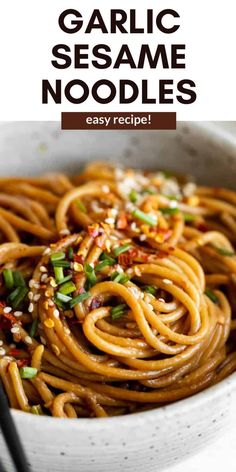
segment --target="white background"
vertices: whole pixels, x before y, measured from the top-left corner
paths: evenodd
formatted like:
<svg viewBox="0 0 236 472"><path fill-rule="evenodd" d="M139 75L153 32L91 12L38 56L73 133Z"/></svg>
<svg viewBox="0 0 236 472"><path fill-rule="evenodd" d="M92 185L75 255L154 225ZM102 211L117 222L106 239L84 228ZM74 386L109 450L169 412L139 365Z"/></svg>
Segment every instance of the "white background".
<svg viewBox="0 0 236 472"><path fill-rule="evenodd" d="M72 0L8 0L1 3L0 26L1 69L0 82L0 120L58 120L62 111L177 111L177 120L236 120L236 103L235 28L236 6L235 0L199 0L195 2L188 0L147 0L143 2L135 0L126 1L120 0L87 0L83 2ZM158 98L157 90L158 78L173 78L177 81L183 78L191 78L196 82L198 98L193 105L182 105L178 103L171 105L142 105L139 99L134 104L119 106L118 99L106 106L97 104L91 99L80 105L69 104L65 99L61 105L50 104L41 105L41 82L43 78L48 79L53 82L54 78L62 79L64 84L77 78L87 81L90 86L100 78L106 78L115 82L122 78L128 78L138 82L143 78L148 78L150 82L150 93ZM115 55L122 43L129 43L134 55L138 53L141 44L148 42L154 50L158 43L186 43L186 70L132 70L125 65L119 70L76 69L57 70L51 64L51 48L58 43L64 43L71 46L76 43L88 43L92 46L100 42L108 43ZM66 8L74 8L80 10L86 21L94 8L100 8L105 20L109 18L109 8L137 8L140 27L145 17L146 8L153 8L156 13L165 8L173 8L180 13L180 28L176 33L168 35L156 31L153 35L130 35L125 34L109 35L98 32L85 35L81 32L74 34L67 34L61 31L58 25L59 14Z"/></svg>

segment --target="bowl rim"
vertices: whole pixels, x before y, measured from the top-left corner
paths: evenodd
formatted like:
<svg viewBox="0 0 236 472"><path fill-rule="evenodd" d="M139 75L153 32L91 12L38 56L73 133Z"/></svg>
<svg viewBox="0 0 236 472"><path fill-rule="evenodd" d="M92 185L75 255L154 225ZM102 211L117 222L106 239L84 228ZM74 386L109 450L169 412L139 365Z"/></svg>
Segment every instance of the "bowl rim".
<svg viewBox="0 0 236 472"><path fill-rule="evenodd" d="M185 413L196 407L198 408L207 402L211 402L219 397L227 394L230 395L236 390L236 372L234 372L218 383L188 397L163 406L151 409L146 411L117 416L102 418L79 418L79 422L74 419L66 418L60 418L47 416L35 415L14 409L11 409L12 414L17 423L22 420L24 424L33 422L37 426L43 426L47 425L47 428L52 428L57 427L64 429L67 424L69 429L73 429L86 431L86 428L92 428L92 431L109 429L115 425L118 426L137 426L137 424L145 422L152 423L157 421L159 417L166 417L180 416Z"/></svg>

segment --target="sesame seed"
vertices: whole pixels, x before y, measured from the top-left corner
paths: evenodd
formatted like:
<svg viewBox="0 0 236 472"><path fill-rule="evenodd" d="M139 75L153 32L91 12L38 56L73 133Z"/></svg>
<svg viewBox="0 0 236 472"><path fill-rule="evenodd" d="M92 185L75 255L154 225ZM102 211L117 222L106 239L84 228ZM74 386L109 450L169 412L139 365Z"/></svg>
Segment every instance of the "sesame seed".
<svg viewBox="0 0 236 472"><path fill-rule="evenodd" d="M66 228L61 230L60 229L59 234L62 236L66 236L70 234L70 231Z"/></svg>
<svg viewBox="0 0 236 472"><path fill-rule="evenodd" d="M110 208L110 214L112 217L116 217L118 213L118 210L116 208L112 208L111 210Z"/></svg>
<svg viewBox="0 0 236 472"><path fill-rule="evenodd" d="M17 333L21 330L20 329L19 326L13 326L11 329L11 333L14 333L12 334Z"/></svg>
<svg viewBox="0 0 236 472"><path fill-rule="evenodd" d="M49 299L48 301L48 305L51 307L55 306L54 305L54 304L53 300Z"/></svg>
<svg viewBox="0 0 236 472"><path fill-rule="evenodd" d="M0 356L4 356L6 353L5 349L4 348L0 348Z"/></svg>
<svg viewBox="0 0 236 472"><path fill-rule="evenodd" d="M32 338L30 336L26 336L24 339L24 341L28 344L32 344Z"/></svg>
<svg viewBox="0 0 236 472"><path fill-rule="evenodd" d="M173 282L171 280L167 279L163 279L163 283L165 283L167 285L173 284Z"/></svg>
<svg viewBox="0 0 236 472"><path fill-rule="evenodd" d="M35 294L33 298L34 301L36 302L40 299L41 295L42 294Z"/></svg>
<svg viewBox="0 0 236 472"><path fill-rule="evenodd" d="M60 310L54 309L53 311L53 315L57 318L58 318L60 314L59 311Z"/></svg>
<svg viewBox="0 0 236 472"><path fill-rule="evenodd" d="M66 334L70 334L70 329L69 328L65 328L65 332Z"/></svg>
<svg viewBox="0 0 236 472"><path fill-rule="evenodd" d="M31 313L33 312L34 308L34 307L33 303L30 303L28 308L28 312Z"/></svg>
<svg viewBox="0 0 236 472"><path fill-rule="evenodd" d="M110 190L109 186L105 185L102 186L102 191L105 193L109 193L110 191Z"/></svg>
<svg viewBox="0 0 236 472"><path fill-rule="evenodd" d="M53 344L52 343L51 347L54 353L58 356L60 355L60 351L57 345Z"/></svg>
<svg viewBox="0 0 236 472"><path fill-rule="evenodd" d="M23 312L21 311L15 311L14 314L15 317L19 317L23 315Z"/></svg>
<svg viewBox="0 0 236 472"><path fill-rule="evenodd" d="M153 306L149 303L147 303L147 307L151 310L153 311Z"/></svg>
<svg viewBox="0 0 236 472"><path fill-rule="evenodd" d="M171 200L169 203L169 207L172 208L177 208L178 204L179 203L175 200Z"/></svg>
<svg viewBox="0 0 236 472"><path fill-rule="evenodd" d="M4 345L3 344L3 341L1 339L0 341L0 346Z"/></svg>
<svg viewBox="0 0 236 472"><path fill-rule="evenodd" d="M47 272L47 268L46 267L42 265L43 266L40 266L39 270L41 271L39 272L46 273Z"/></svg>
<svg viewBox="0 0 236 472"><path fill-rule="evenodd" d="M44 345L46 345L46 339L42 336L40 336L41 343Z"/></svg>
<svg viewBox="0 0 236 472"><path fill-rule="evenodd" d="M141 272L139 268L136 266L134 268L135 276L136 274L139 278L141 276Z"/></svg>
<svg viewBox="0 0 236 472"><path fill-rule="evenodd" d="M118 264L117 263L116 267L115 267L117 272L119 273L123 273L124 271L122 267Z"/></svg>
<svg viewBox="0 0 236 472"><path fill-rule="evenodd" d="M115 223L115 219L111 217L109 217L105 219L105 223L109 224L110 225L114 224Z"/></svg>
<svg viewBox="0 0 236 472"><path fill-rule="evenodd" d="M53 288L57 287L57 284L55 278L51 277L50 277L49 281L50 279L50 284Z"/></svg>
<svg viewBox="0 0 236 472"><path fill-rule="evenodd" d="M46 248L43 252L43 256L44 255L50 254L51 250L50 248Z"/></svg>
<svg viewBox="0 0 236 472"><path fill-rule="evenodd" d="M144 241L148 238L147 237L145 234L141 234L139 238L141 242L142 241Z"/></svg>
<svg viewBox="0 0 236 472"><path fill-rule="evenodd" d="M136 299L139 299L140 295L140 291L135 287L128 287L128 289L133 295Z"/></svg>
<svg viewBox="0 0 236 472"><path fill-rule="evenodd" d="M48 274L46 273L44 273L41 277L41 282L46 282L47 278L48 278Z"/></svg>
<svg viewBox="0 0 236 472"><path fill-rule="evenodd" d="M116 180L117 179L122 179L124 175L124 171L122 169L118 168L116 168L114 172Z"/></svg>
<svg viewBox="0 0 236 472"><path fill-rule="evenodd" d="M165 300L162 298L160 298L157 300L163 303L165 303Z"/></svg>
<svg viewBox="0 0 236 472"><path fill-rule="evenodd" d="M3 312L6 313L10 313L12 310L12 308L7 306L8 307L4 307Z"/></svg>
<svg viewBox="0 0 236 472"><path fill-rule="evenodd" d="M130 226L131 230L136 231L137 227L136 222L132 222Z"/></svg>
<svg viewBox="0 0 236 472"><path fill-rule="evenodd" d="M29 281L29 287L32 288L34 287L35 281L36 280L32 279Z"/></svg>
<svg viewBox="0 0 236 472"><path fill-rule="evenodd" d="M30 300L34 299L33 298L33 292L30 291L28 294L29 301Z"/></svg>

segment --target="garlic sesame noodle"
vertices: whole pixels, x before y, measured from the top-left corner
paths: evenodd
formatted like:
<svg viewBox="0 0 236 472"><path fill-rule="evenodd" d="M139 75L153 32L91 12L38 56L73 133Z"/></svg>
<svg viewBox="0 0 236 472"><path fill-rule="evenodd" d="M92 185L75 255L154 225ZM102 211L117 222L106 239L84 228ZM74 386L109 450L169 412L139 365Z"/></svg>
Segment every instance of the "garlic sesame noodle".
<svg viewBox="0 0 236 472"><path fill-rule="evenodd" d="M72 177L58 173L26 178L0 177L0 374L11 407L38 415L47 415L64 418L103 417L126 414L149 409L185 398L218 382L236 370L236 297L236 193L222 188L200 187L183 177L177 177L166 173L123 169L103 162L92 162L82 172Z"/></svg>

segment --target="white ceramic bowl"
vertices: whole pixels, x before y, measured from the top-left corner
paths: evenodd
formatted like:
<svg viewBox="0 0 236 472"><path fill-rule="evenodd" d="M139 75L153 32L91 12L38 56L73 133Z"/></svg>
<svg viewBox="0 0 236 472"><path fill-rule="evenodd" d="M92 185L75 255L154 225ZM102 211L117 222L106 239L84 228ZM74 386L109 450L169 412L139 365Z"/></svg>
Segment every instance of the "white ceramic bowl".
<svg viewBox="0 0 236 472"><path fill-rule="evenodd" d="M75 472L114 472L139 470L143 472L159 471L193 453L206 444L229 423L233 409L236 387L236 373L221 383L192 397L158 409L126 416L104 419L86 419L70 420L41 417L13 411L13 415L26 450L33 472ZM127 132L117 131L61 132L58 123L30 123L0 124L0 174L24 175L50 170L60 169L72 172L84 162L93 159L115 160L129 166L171 169L184 173L194 174L198 180L204 183L234 187L236 174L236 141L229 133L220 131L212 124L180 123L177 131L163 132ZM8 472L12 470L3 440L0 435L0 444L1 458Z"/></svg>

